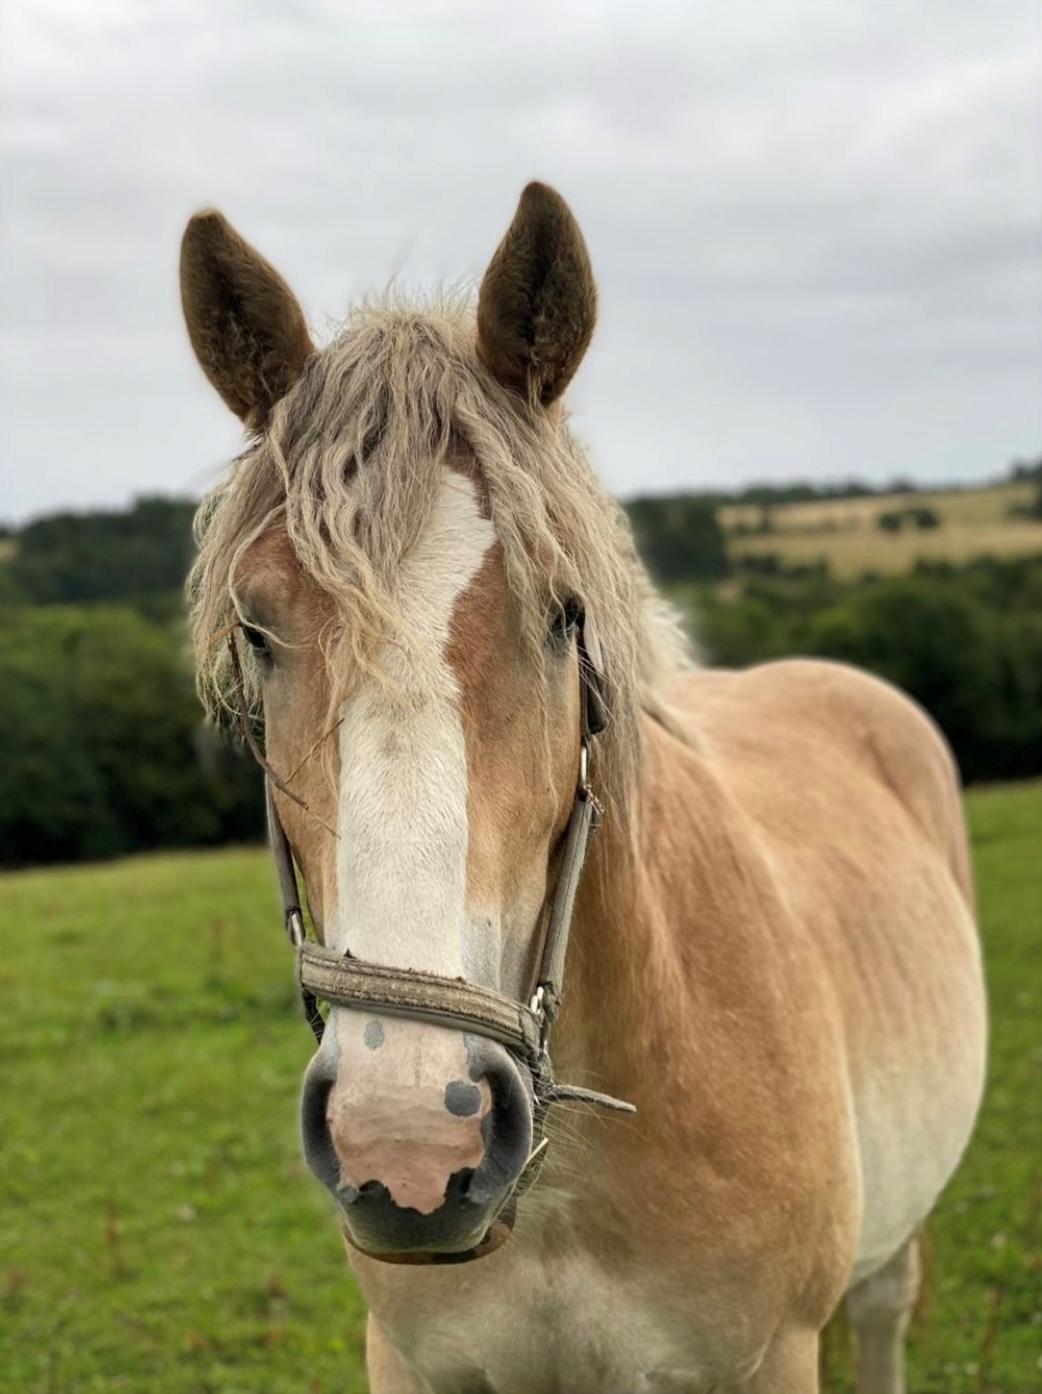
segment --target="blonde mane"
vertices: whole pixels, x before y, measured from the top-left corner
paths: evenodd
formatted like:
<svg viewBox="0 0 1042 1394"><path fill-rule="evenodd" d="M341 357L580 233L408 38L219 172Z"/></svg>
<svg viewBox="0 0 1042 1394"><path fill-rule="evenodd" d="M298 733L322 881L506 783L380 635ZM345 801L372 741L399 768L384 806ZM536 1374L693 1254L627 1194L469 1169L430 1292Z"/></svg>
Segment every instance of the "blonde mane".
<svg viewBox="0 0 1042 1394"><path fill-rule="evenodd" d="M608 801L627 806L640 755L639 709L661 712L661 684L691 663L676 616L654 590L635 551L626 515L601 487L563 418L529 406L500 385L477 359L473 319L464 304L450 301L423 308L389 304L363 306L354 312L335 341L308 361L298 382L275 407L267 430L234 464L227 480L203 500L196 518L197 557L188 584L200 694L214 716L229 708L233 695L226 646L213 640L241 617L236 591L237 565L252 542L270 529L284 528L302 569L331 598L339 624L321 639L333 678L333 706L340 707L351 674L376 672L381 640L408 641L394 603L394 576L428 518L446 465L465 451L482 479L520 619L523 641L541 667L549 604L572 595L581 597L610 702L611 722L597 744L597 779ZM257 675L247 664L249 698L258 702Z"/></svg>

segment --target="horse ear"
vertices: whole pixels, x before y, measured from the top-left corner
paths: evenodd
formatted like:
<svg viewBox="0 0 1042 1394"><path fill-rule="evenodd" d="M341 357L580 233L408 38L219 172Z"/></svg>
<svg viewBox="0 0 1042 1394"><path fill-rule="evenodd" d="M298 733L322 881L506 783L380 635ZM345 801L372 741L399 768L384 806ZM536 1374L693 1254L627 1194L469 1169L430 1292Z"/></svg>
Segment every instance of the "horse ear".
<svg viewBox="0 0 1042 1394"><path fill-rule="evenodd" d="M578 225L560 194L544 184L533 182L524 189L511 225L488 266L481 285L478 307L478 355L502 383L533 401L548 406L560 396L577 369L592 336L596 313L596 289L587 249Z"/></svg>
<svg viewBox="0 0 1042 1394"><path fill-rule="evenodd" d="M273 406L295 383L314 348L299 304L282 276L215 210L208 210L191 217L182 239L180 273L182 305L190 340L200 365L224 401L252 429L262 429Z"/></svg>

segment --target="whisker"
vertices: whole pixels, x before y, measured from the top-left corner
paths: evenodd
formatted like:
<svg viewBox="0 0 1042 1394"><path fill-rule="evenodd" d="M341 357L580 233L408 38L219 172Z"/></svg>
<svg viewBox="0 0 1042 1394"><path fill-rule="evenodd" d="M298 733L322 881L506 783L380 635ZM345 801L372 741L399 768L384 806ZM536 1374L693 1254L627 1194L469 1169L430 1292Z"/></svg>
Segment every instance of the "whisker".
<svg viewBox="0 0 1042 1394"><path fill-rule="evenodd" d="M316 739L308 751L287 777L287 782L293 780L300 771L310 760L326 740L331 736L343 725L344 717L341 716L338 720Z"/></svg>

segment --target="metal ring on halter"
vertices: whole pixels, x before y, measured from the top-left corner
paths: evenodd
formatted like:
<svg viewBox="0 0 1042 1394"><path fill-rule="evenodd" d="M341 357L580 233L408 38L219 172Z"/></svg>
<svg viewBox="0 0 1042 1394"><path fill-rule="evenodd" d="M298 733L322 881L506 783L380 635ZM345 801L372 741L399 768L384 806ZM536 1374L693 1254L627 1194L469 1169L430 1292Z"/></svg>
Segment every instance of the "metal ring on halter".
<svg viewBox="0 0 1042 1394"><path fill-rule="evenodd" d="M291 944L295 948L299 948L304 942L306 938L306 932L302 914L300 910L294 909L289 911L286 917L286 924L287 934Z"/></svg>

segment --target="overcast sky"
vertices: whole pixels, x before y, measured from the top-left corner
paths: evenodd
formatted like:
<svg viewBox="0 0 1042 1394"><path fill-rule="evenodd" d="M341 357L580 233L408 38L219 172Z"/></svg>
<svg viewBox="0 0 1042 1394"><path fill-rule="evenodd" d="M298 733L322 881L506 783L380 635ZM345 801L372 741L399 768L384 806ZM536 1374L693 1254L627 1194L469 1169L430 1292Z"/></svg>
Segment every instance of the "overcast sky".
<svg viewBox="0 0 1042 1394"><path fill-rule="evenodd" d="M408 285L479 278L528 178L551 181L567 196L585 231L602 290L599 332L570 400L606 484L622 494L798 477L977 479L1042 450L1042 88L1037 0L794 0L579 3L302 0L5 0L3 27L2 463L0 517L23 518L62 506L120 505L139 492L199 492L238 446L238 426L206 384L187 347L176 292L177 245L187 215L213 202L289 277L322 339L353 297L396 275Z"/></svg>

